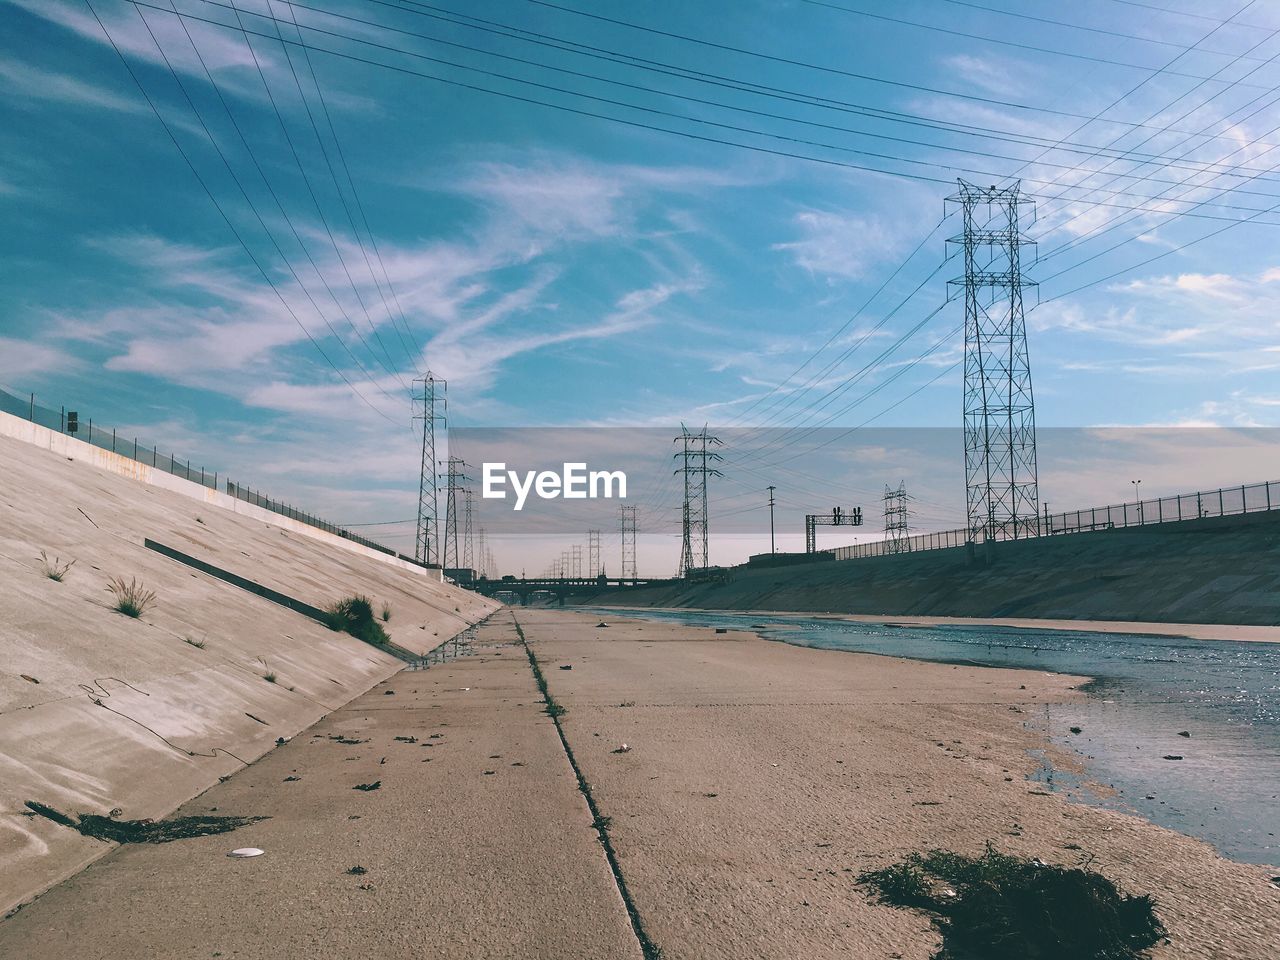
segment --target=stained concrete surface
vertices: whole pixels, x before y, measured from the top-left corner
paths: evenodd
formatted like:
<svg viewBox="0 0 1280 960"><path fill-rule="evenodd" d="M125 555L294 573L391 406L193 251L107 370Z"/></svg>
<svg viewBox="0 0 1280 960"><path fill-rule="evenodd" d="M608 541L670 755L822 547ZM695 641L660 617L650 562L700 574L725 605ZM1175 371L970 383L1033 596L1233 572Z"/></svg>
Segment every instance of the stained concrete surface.
<svg viewBox="0 0 1280 960"><path fill-rule="evenodd" d="M71 813L106 813L118 807L126 818L161 817L186 800L401 667L388 653L144 548L148 536L321 607L352 593L364 593L393 610L387 628L397 645L425 651L496 608L497 604L420 574L76 462L12 439L0 437L0 695L0 910L7 910L81 868L110 848L25 813L24 802L31 799ZM137 578L158 597L140 619L131 619L111 609L108 577ZM61 583L48 578L41 569L40 553L75 562Z"/></svg>
<svg viewBox="0 0 1280 960"><path fill-rule="evenodd" d="M178 814L270 816L230 834L153 845L124 846L0 923L0 956L38 960L172 960L215 957L274 960L418 960L422 958L546 958L550 960L639 960L640 951L577 783L507 614L501 613L479 628L474 655L395 675L178 810ZM229 849L256 845L266 854L250 860L229 859ZM353 789L376 782L377 790Z"/></svg>

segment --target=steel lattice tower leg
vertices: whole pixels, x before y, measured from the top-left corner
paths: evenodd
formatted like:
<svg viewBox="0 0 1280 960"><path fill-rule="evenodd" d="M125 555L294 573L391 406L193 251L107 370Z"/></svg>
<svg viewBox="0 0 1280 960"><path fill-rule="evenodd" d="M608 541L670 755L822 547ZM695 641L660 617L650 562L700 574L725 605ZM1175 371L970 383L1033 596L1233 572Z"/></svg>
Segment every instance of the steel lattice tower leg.
<svg viewBox="0 0 1280 960"><path fill-rule="evenodd" d="M723 445L719 438L709 435L705 426L699 433L691 433L682 426L682 433L673 441L682 444L682 450L675 455L682 465L673 472L683 475L684 497L682 511L682 549L679 574L685 577L691 569L708 567L708 477L723 475L709 465L723 458L708 447Z"/></svg>
<svg viewBox="0 0 1280 960"><path fill-rule="evenodd" d="M965 274L951 283L963 286L965 303L964 434L968 529L971 542L1036 536L1038 528L1038 486L1034 406L1023 306L1023 291L1036 285L1022 277L1020 248L1031 243L1022 232L1034 219L1034 203L1020 193L1020 186L980 188L961 180L958 193L948 200L961 204L964 228L962 236L951 240L963 249Z"/></svg>
<svg viewBox="0 0 1280 960"><path fill-rule="evenodd" d="M436 469L436 422L445 420L447 381L434 378L429 371L424 377L414 382L422 384L421 412L414 417L423 421L423 432L419 495L415 547L415 559L422 563L441 564L438 530L438 479Z"/></svg>
<svg viewBox="0 0 1280 960"><path fill-rule="evenodd" d="M621 562L620 577L624 580L636 581L637 577L637 528L636 505L621 505Z"/></svg>

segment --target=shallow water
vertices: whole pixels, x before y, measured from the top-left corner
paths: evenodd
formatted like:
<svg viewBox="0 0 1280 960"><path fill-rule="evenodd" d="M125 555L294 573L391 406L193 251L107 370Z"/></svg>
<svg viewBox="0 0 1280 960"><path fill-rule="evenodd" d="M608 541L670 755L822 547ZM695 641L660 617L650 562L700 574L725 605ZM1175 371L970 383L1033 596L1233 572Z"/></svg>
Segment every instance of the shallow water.
<svg viewBox="0 0 1280 960"><path fill-rule="evenodd" d="M1190 640L1184 638L987 626L916 626L860 623L790 615L618 610L613 614L700 626L753 629L764 637L800 645L973 665L1026 668L1093 677L1082 703L1048 705L1037 721L1055 742L1071 747L1086 758L1089 780L1114 788L1114 795L1104 797L1082 788L1078 780L1044 765L1037 778L1074 798L1137 813L1158 824L1205 840L1234 860L1276 865L1280 862L1280 644Z"/></svg>

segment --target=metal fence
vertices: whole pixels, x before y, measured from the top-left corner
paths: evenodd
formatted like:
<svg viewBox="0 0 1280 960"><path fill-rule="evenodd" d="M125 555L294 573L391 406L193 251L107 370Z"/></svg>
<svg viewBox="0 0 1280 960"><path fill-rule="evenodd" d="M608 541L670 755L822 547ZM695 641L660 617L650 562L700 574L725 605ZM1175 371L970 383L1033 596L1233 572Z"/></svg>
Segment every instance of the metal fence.
<svg viewBox="0 0 1280 960"><path fill-rule="evenodd" d="M410 562L417 562L400 554L395 550L354 533L344 528L285 503L266 496L260 492L227 479L225 486L228 495L240 500L281 515L323 530L335 535L388 555L397 556Z"/></svg>
<svg viewBox="0 0 1280 960"><path fill-rule="evenodd" d="M171 453L161 453L158 448L141 443L138 438L119 435L116 429L95 425L92 418L78 417L78 422L69 423L68 410L64 407L55 409L37 403L34 394L19 396L0 389L0 410L98 447L216 490L218 486L219 476L217 472L176 457Z"/></svg>
<svg viewBox="0 0 1280 960"><path fill-rule="evenodd" d="M94 421L64 407L56 409L38 404L34 394L22 396L0 389L0 410L66 435L209 488L219 490L220 473L168 454L161 453L158 448L140 443L138 439L118 435L116 430L94 425ZM283 502L268 497L259 492L224 478L226 494L238 499L323 530L366 547L414 563L418 562L389 548Z"/></svg>
<svg viewBox="0 0 1280 960"><path fill-rule="evenodd" d="M1000 541L1147 525L1191 519L1227 516L1280 509L1280 481L1252 484L1043 515L1037 519L997 527L993 539ZM834 548L836 559L840 560L916 552L962 546L974 538L968 529L954 529L910 536L895 542L889 540Z"/></svg>

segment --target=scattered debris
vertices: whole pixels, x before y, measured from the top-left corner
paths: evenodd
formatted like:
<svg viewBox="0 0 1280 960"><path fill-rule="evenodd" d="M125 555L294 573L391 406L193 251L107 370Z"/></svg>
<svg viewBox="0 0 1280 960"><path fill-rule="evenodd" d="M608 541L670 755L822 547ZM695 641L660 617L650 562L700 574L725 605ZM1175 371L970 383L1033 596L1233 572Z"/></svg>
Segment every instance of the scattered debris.
<svg viewBox="0 0 1280 960"><path fill-rule="evenodd" d="M1170 754L1165 756L1164 754L1163 759L1173 761L1179 761L1185 758L1181 755L1174 755Z"/></svg>
<svg viewBox="0 0 1280 960"><path fill-rule="evenodd" d="M562 670L568 671L573 669L573 664L565 664L558 667Z"/></svg>
<svg viewBox="0 0 1280 960"><path fill-rule="evenodd" d="M39 685L40 681L39 680L29 675L24 674L20 674L21 678L31 683Z"/></svg>
<svg viewBox="0 0 1280 960"><path fill-rule="evenodd" d="M366 740L347 737L343 735L329 735L328 739L344 745L357 745L367 742Z"/></svg>
<svg viewBox="0 0 1280 960"><path fill-rule="evenodd" d="M1073 726L1069 728L1072 734L1079 734L1082 732L1082 728L1077 726Z"/></svg>
<svg viewBox="0 0 1280 960"><path fill-rule="evenodd" d="M417 737L411 735L409 736L395 736L393 740L400 742L411 743L417 743Z"/></svg>
<svg viewBox="0 0 1280 960"><path fill-rule="evenodd" d="M294 782L299 781L303 778L291 775L286 777L283 782Z"/></svg>
<svg viewBox="0 0 1280 960"><path fill-rule="evenodd" d="M355 865L344 871L349 875L364 875L368 872L366 868L360 865Z"/></svg>
<svg viewBox="0 0 1280 960"><path fill-rule="evenodd" d="M371 783L359 784L354 786L353 789L367 792L380 789L382 781L378 780Z"/></svg>
<svg viewBox="0 0 1280 960"><path fill-rule="evenodd" d="M26 806L33 813L75 830L83 835L96 839L121 843L161 843L175 840L230 832L242 826L268 819L268 817L213 816L194 816L155 821L149 819L135 820L119 820L112 817L93 814L81 814L75 819L47 805L34 801L26 801Z"/></svg>
<svg viewBox="0 0 1280 960"><path fill-rule="evenodd" d="M1190 738L1191 734L1187 731L1178 731L1178 736L1185 738Z"/></svg>
<svg viewBox="0 0 1280 960"><path fill-rule="evenodd" d="M607 628L610 626L608 623L601 621L595 626L598 628Z"/></svg>
<svg viewBox="0 0 1280 960"><path fill-rule="evenodd" d="M230 851L227 856L233 858L251 858L263 855L265 851L259 848L247 847L245 848L240 848Z"/></svg>
<svg viewBox="0 0 1280 960"><path fill-rule="evenodd" d="M395 695L395 691L390 689L384 691L384 695Z"/></svg>
<svg viewBox="0 0 1280 960"><path fill-rule="evenodd" d="M486 770L485 772L484 770L484 775L488 776L489 775L494 775L496 771L490 770Z"/></svg>
<svg viewBox="0 0 1280 960"><path fill-rule="evenodd" d="M617 754L622 754L627 753L631 751L631 748L628 744L624 743L617 748L611 751L612 753Z"/></svg>
<svg viewBox="0 0 1280 960"><path fill-rule="evenodd" d="M715 634L726 634L729 632L727 628L715 628Z"/></svg>

